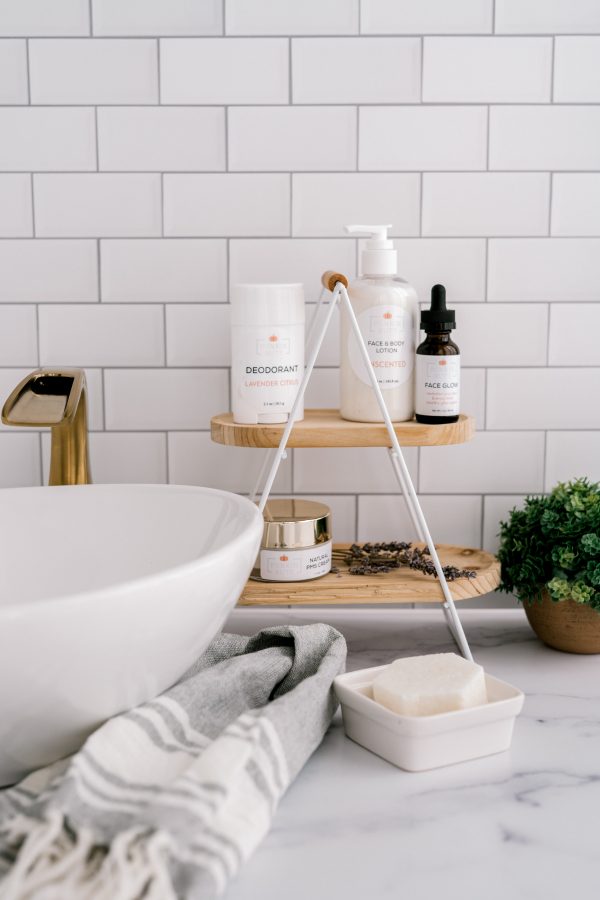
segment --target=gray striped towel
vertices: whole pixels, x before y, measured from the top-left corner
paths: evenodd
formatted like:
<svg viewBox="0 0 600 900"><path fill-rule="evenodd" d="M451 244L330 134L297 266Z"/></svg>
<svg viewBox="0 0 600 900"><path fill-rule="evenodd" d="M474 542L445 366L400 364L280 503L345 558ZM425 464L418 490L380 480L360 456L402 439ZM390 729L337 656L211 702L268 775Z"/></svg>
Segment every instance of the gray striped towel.
<svg viewBox="0 0 600 900"><path fill-rule="evenodd" d="M222 633L176 686L153 701L110 720L100 727L73 756L29 775L19 784L0 792L0 897L4 900L135 900L171 900L175 898L211 898L219 895L266 834L280 797L325 735L336 705L332 689L333 678L343 669L346 652L344 637L327 625L269 627L251 638Z"/></svg>

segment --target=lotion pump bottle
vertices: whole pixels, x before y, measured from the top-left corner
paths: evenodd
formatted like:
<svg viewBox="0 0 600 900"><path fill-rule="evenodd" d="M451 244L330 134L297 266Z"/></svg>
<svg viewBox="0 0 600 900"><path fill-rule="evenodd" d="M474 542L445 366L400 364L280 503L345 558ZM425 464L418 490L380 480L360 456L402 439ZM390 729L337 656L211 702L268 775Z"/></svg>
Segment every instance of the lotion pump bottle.
<svg viewBox="0 0 600 900"><path fill-rule="evenodd" d="M392 226L346 225L346 233L353 235L366 234L370 236L361 254L361 275L349 285L349 296L374 371L392 420L397 422L411 420L414 414L414 360L419 310L416 291L409 283L397 275L397 253L388 237L388 229ZM368 422L382 422L383 418L347 312L342 305L341 332L341 415L346 420Z"/></svg>

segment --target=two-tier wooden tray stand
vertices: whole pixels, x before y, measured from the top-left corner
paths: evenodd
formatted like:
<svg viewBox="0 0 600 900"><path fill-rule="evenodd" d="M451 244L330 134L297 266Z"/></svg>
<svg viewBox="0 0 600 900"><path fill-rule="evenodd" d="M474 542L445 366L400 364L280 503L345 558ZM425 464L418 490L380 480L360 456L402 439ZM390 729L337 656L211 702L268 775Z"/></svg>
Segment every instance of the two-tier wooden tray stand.
<svg viewBox="0 0 600 900"><path fill-rule="evenodd" d="M328 272L323 275L323 284L332 294L328 309L308 357L305 373L288 421L285 425L245 425L234 423L231 413L216 415L211 422L211 436L214 441L226 445L267 449L264 462L251 496L255 499L264 480L259 507L262 511L268 499L280 464L288 448L345 447L387 447L394 472L405 500L414 527L421 542L429 547L438 578L402 568L382 575L356 576L343 572L333 573L313 581L290 583L249 581L240 599L240 605L341 604L366 604L432 602L441 603L450 630L460 650L467 659L473 659L453 601L476 597L492 591L500 581L499 563L492 555L480 550L444 545L434 545L402 452L401 446L436 446L461 443L470 440L475 430L474 418L462 414L456 423L437 425L424 425L414 421L392 424L347 293L347 279L339 273ZM302 401L320 348L338 301L345 306L384 419L383 423L360 423L343 420L337 410L306 410L303 421L295 421L295 416ZM441 566L449 565L475 570L477 577L447 582Z"/></svg>

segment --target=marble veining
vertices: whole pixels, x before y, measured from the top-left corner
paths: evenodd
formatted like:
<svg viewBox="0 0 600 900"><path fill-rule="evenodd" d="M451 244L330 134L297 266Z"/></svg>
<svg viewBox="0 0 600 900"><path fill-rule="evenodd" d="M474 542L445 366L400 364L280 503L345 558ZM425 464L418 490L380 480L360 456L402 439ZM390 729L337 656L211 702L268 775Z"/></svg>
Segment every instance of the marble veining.
<svg viewBox="0 0 600 900"><path fill-rule="evenodd" d="M227 900L324 900L337 897L346 900L430 900L438 895L448 900L550 900L576 894L581 899L598 896L600 878L600 656L576 656L553 651L541 644L530 630L522 610L466 610L460 614L475 658L489 673L519 686L526 694L525 708L518 719L510 752L424 773L405 773L345 738L339 712L324 740L280 804L271 832L227 893ZM386 663L399 656L454 649L440 611L376 610L319 610L236 610L225 628L247 634L277 622L327 621L343 632L348 642L348 670Z"/></svg>

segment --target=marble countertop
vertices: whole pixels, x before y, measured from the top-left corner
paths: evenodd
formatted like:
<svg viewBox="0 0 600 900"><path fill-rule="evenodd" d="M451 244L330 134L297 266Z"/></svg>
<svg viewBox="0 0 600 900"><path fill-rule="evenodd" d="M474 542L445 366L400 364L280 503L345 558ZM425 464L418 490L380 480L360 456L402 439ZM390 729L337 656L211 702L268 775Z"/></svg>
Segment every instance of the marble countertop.
<svg viewBox="0 0 600 900"><path fill-rule="evenodd" d="M270 833L227 892L226 900L392 900L431 900L438 895L446 900L550 900L572 896L582 900L597 896L600 883L600 656L576 656L549 650L534 637L521 610L462 611L461 618L475 658L488 672L520 687L527 694L524 709L517 722L511 751L494 756L424 773L407 774L345 738L339 711L325 739L282 800ZM237 610L225 628L245 634L279 622L327 621L343 632L348 642L348 671L385 663L403 655L454 650L441 611L374 610Z"/></svg>

